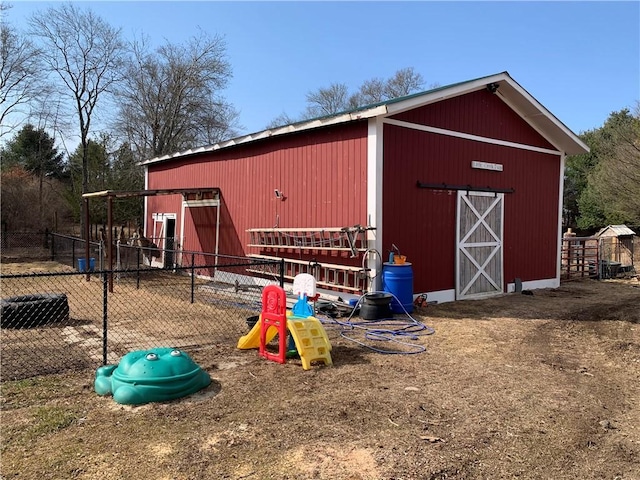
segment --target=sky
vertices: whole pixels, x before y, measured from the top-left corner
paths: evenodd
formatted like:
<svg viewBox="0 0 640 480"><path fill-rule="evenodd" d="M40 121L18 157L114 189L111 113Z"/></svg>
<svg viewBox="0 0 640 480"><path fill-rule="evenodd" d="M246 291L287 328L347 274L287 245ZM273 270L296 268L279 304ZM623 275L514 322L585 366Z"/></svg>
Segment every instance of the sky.
<svg viewBox="0 0 640 480"><path fill-rule="evenodd" d="M446 85L505 71L576 134L602 126L611 112L627 108L633 110L640 97L640 2L523 2L519 1L427 2L346 2L150 1L83 1L74 3L92 10L113 26L120 27L127 40L144 33L155 44L184 42L199 29L224 37L234 76L222 95L240 112L241 134L258 132L283 112L294 118L305 110L307 93L334 83L346 83L353 92L365 81L376 77L388 78L401 68L412 67L425 78L425 91L433 84ZM8 0L13 6L5 19L18 29L26 29L28 18L35 12L60 3Z"/></svg>

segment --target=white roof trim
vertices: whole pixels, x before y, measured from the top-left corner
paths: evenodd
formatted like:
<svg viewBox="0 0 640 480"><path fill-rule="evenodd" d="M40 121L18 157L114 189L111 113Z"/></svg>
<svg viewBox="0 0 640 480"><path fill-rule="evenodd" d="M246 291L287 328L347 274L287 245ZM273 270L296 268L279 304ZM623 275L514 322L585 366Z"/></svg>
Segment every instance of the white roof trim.
<svg viewBox="0 0 640 480"><path fill-rule="evenodd" d="M505 72L459 84L443 89L433 91L388 105L389 116L446 99L484 89L489 84L494 83L500 86L496 92L503 101L518 114L533 128L550 142L557 150L571 155L589 152L589 147L576 135ZM525 106L529 106L530 112L525 110ZM570 137L563 140L563 136Z"/></svg>
<svg viewBox="0 0 640 480"><path fill-rule="evenodd" d="M380 105L369 109L346 113L335 116L317 119L313 119L295 124L287 125L265 130L224 141L208 146L200 147L158 157L141 162L141 166L200 153L204 153L250 142L257 140L290 133L303 131L331 125L385 115L387 111L386 105Z"/></svg>
<svg viewBox="0 0 640 480"><path fill-rule="evenodd" d="M271 137L364 119L375 117L386 117L426 105L486 88L488 84L495 83L499 85L497 93L504 102L561 152L571 155L589 152L589 147L576 135L516 82L507 72L501 73L429 91L422 94L411 95L404 99L395 100L368 108L326 117L319 118L265 130L209 145L154 158L141 162L141 166L217 150Z"/></svg>
<svg viewBox="0 0 640 480"><path fill-rule="evenodd" d="M444 89L438 89L428 92L423 95L417 96L389 105L389 116L398 114L408 110L420 107L441 101L458 96L466 94L486 88L487 84L496 83L504 78L504 73L454 85L452 87Z"/></svg>
<svg viewBox="0 0 640 480"><path fill-rule="evenodd" d="M551 143L562 151L569 155L587 153L591 150L584 142L549 111L507 74L501 74L505 76L505 83L508 83L517 93L537 110L530 114L523 114L519 106L514 104L517 99L510 95L505 95L505 92L498 89L497 93L504 99L509 106L522 116L523 119L528 123ZM545 129L545 125L539 125L547 120L551 125ZM563 140L558 133L563 134L570 139ZM558 132L552 133L549 131L555 128ZM555 139L560 137L559 141ZM571 145L572 142L577 145Z"/></svg>

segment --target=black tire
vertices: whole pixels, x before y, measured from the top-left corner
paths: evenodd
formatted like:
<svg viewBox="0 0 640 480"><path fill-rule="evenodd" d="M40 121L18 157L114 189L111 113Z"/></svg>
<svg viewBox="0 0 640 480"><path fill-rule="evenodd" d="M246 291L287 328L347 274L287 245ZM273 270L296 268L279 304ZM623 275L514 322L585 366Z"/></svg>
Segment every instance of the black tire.
<svg viewBox="0 0 640 480"><path fill-rule="evenodd" d="M18 296L2 299L0 307L0 328L33 328L45 325L65 322L69 320L69 309L68 300L66 294L46 293L48 294L38 294Z"/></svg>

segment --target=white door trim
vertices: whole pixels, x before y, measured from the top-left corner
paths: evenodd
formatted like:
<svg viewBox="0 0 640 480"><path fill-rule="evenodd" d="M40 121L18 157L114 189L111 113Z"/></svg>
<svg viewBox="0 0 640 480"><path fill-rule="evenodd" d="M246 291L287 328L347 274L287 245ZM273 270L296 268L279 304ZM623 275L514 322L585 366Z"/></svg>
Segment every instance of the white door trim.
<svg viewBox="0 0 640 480"><path fill-rule="evenodd" d="M220 199L206 199L204 200L183 200L181 207L180 242L178 258L177 263L182 266L182 253L184 249L184 236L185 216L187 208L206 207L216 207L216 231L215 264L217 265L218 260L219 246L220 213Z"/></svg>
<svg viewBox="0 0 640 480"><path fill-rule="evenodd" d="M458 191L456 227L456 299L462 299L479 298L503 293L504 289L503 284L504 275L502 242L504 225L504 193ZM465 232L461 232L462 208L466 208L473 213L475 220L474 224ZM495 198L483 212L479 212L470 200L471 196L476 197L491 197ZM492 286L494 290L483 292L476 292L468 293L471 288L481 276ZM489 255L480 262L467 248L489 247L493 248ZM471 278L463 278L463 273L461 267L462 260L467 260L475 267L476 271ZM480 226L484 227L492 239L483 241L469 241ZM498 254L499 258L499 271L494 273L500 277L495 279L486 269ZM490 226L486 220L487 216L497 213L500 218L498 231Z"/></svg>
<svg viewBox="0 0 640 480"><path fill-rule="evenodd" d="M178 215L175 213L152 213L153 228L151 238L153 242L157 241L157 247L163 252L166 248L166 241L167 221L171 219L176 220ZM163 268L165 261L163 253L162 259L153 259L151 266ZM158 233L156 230L158 224L160 224L160 230Z"/></svg>

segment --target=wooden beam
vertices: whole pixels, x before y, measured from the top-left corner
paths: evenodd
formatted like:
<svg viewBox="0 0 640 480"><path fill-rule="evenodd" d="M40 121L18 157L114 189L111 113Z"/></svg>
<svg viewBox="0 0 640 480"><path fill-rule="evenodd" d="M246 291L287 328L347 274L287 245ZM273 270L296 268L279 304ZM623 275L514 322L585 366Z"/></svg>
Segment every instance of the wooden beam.
<svg viewBox="0 0 640 480"><path fill-rule="evenodd" d="M511 188L506 189L504 188L495 188L488 186L457 185L453 185L444 183L423 183L417 180L417 187L427 189L445 190L462 191L476 191L480 192L501 193L515 193L515 189Z"/></svg>

